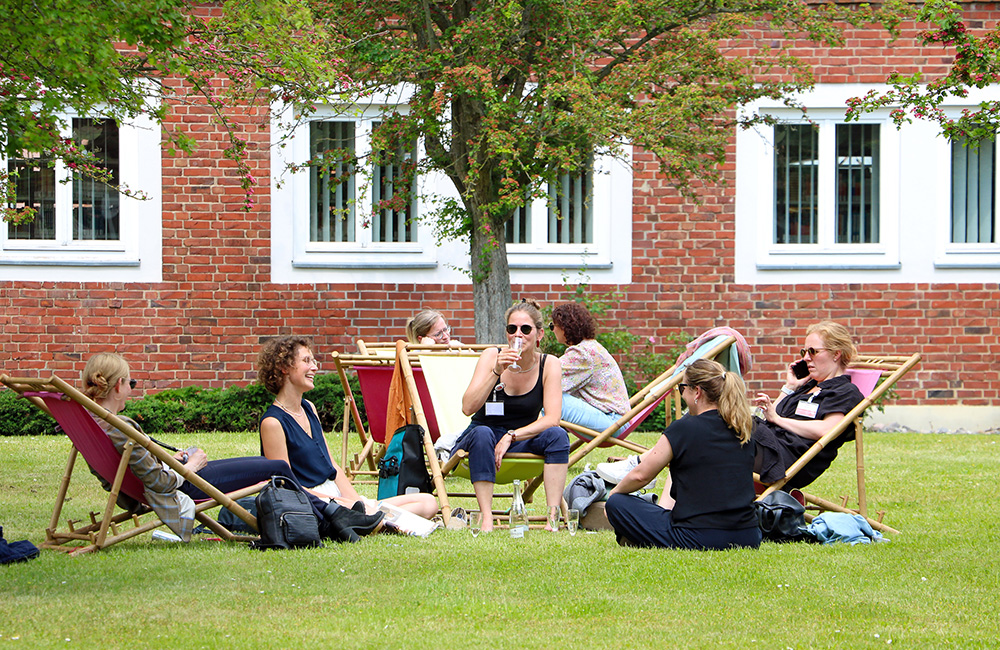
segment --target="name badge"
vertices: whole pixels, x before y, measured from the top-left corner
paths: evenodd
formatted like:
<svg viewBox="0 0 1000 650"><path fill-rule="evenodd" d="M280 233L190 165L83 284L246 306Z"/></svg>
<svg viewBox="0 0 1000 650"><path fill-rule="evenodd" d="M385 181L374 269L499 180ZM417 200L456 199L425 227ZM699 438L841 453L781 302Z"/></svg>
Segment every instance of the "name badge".
<svg viewBox="0 0 1000 650"><path fill-rule="evenodd" d="M815 419L817 414L819 404L809 401L804 400L799 401L795 411L795 415Z"/></svg>
<svg viewBox="0 0 1000 650"><path fill-rule="evenodd" d="M489 401L485 403L485 415L490 416L504 416L504 402L500 401Z"/></svg>

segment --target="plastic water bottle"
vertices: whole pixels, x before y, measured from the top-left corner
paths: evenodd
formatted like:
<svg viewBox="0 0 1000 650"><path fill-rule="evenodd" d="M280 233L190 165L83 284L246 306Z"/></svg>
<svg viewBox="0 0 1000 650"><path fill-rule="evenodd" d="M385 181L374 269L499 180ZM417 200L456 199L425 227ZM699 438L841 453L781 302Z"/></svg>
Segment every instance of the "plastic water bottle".
<svg viewBox="0 0 1000 650"><path fill-rule="evenodd" d="M509 516L509 527L511 538L521 539L526 536L528 529L528 517L526 508L522 497L520 480L514 480L513 484L514 494Z"/></svg>

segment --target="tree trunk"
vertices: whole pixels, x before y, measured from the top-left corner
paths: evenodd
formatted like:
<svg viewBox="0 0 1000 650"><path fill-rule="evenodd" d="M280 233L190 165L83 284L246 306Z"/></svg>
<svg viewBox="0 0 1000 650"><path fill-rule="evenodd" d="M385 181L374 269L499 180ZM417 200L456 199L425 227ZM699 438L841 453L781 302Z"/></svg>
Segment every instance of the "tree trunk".
<svg viewBox="0 0 1000 650"><path fill-rule="evenodd" d="M473 224L470 250L473 285L473 302L475 314L475 334L477 343L501 343L506 341L504 313L512 305L509 270L503 226L503 221L490 223L488 229L479 225L487 222L487 216L473 214Z"/></svg>

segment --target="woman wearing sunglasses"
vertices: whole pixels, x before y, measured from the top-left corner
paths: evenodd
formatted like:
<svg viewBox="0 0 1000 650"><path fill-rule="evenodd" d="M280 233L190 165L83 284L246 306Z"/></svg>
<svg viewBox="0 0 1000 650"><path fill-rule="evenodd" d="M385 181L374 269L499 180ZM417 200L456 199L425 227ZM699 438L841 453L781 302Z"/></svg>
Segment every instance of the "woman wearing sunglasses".
<svg viewBox="0 0 1000 650"><path fill-rule="evenodd" d="M457 440L453 453L461 448L468 451L471 477L480 512L491 512L496 472L507 452L525 452L545 456L543 479L548 508L560 507L568 470L569 444L566 431L558 426L561 410L561 368L559 359L539 352L539 343L544 333L541 314L536 302L524 300L506 312L508 348L488 348L482 353L463 399L463 413L473 416L471 423ZM492 517L483 521L483 532L493 530Z"/></svg>
<svg viewBox="0 0 1000 650"><path fill-rule="evenodd" d="M800 355L809 373L801 378L796 376L793 362L787 366L784 386L773 401L767 394L759 393L754 401L764 412L766 421L758 424L753 437L756 446L755 469L766 483L783 478L788 468L819 439L841 421L864 397L844 371L857 353L848 329L839 323L825 321L810 326ZM790 488L802 488L814 481L834 460L841 445L853 437L850 433L836 438L786 484Z"/></svg>
<svg viewBox="0 0 1000 650"><path fill-rule="evenodd" d="M736 373L728 372L717 361L698 359L687 368L679 388L689 413L668 427L655 445L612 491L606 503L606 513L620 544L626 546L719 550L742 547L756 548L761 543L761 534L753 508L754 492L752 472L754 453L750 440L754 425L744 383ZM657 505L630 493L642 488L669 465L669 495Z"/></svg>

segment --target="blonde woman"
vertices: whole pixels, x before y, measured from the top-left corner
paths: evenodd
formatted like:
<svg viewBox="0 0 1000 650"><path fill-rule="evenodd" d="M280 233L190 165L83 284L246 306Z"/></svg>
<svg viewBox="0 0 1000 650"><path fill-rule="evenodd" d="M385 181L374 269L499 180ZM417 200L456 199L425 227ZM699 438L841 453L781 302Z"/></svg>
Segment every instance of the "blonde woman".
<svg viewBox="0 0 1000 650"><path fill-rule="evenodd" d="M788 468L820 438L834 427L865 398L844 372L857 352L847 327L835 322L825 321L809 326L800 355L809 373L801 379L795 375L793 362L787 365L785 383L774 401L765 393L758 393L755 402L764 412L767 421L759 424L753 436L756 449L755 469L766 483L783 478ZM786 484L790 488L802 488L814 481L835 460L840 446L854 437L852 431L832 441Z"/></svg>
<svg viewBox="0 0 1000 650"><path fill-rule="evenodd" d="M450 335L451 329L443 315L435 310L425 309L418 313L407 322L406 327L407 338L410 343L430 345L438 344L443 345L457 345L460 341L451 339Z"/></svg>
<svg viewBox="0 0 1000 650"><path fill-rule="evenodd" d="M762 536L752 506L755 496L752 473L754 453L750 440L753 429L753 418L742 379L714 361L701 359L693 362L686 370L680 387L682 396L688 407L688 414L668 427L655 445L612 491L606 504L607 517L615 531L619 544L628 546L717 550L742 547L757 548ZM669 497L659 504L653 504L630 493L642 488L669 465Z"/></svg>

